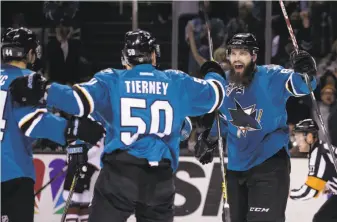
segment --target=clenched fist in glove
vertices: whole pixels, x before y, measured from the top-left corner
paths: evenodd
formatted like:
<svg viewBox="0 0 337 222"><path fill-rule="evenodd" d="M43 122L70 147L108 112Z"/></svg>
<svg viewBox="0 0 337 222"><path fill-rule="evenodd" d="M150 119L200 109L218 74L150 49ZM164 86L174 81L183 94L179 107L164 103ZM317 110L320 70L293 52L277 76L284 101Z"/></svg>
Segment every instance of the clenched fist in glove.
<svg viewBox="0 0 337 222"><path fill-rule="evenodd" d="M304 74L308 74L310 81L311 81L316 74L317 70L316 63L313 57L307 52L303 50L299 50L297 54L296 51L294 51L290 54L290 58L293 66L294 71L298 73Z"/></svg>
<svg viewBox="0 0 337 222"><path fill-rule="evenodd" d="M217 140L215 140L208 138L208 137L210 130L209 128L199 135L196 146L195 147L195 156L199 161L199 162L203 164L207 164L213 161L214 153L214 152L217 147Z"/></svg>
<svg viewBox="0 0 337 222"><path fill-rule="evenodd" d="M32 73L32 74L16 78L17 79L13 80L10 86L10 92L14 101L17 102L22 105L32 105L32 106L43 103L43 99L45 94L47 85L48 83L46 79L40 74L36 73Z"/></svg>
<svg viewBox="0 0 337 222"><path fill-rule="evenodd" d="M65 137L68 142L72 142L78 139L79 139L88 143L92 145L100 145L98 144L100 140L100 139L104 137L106 132L103 126L99 123L88 118L83 117L81 118L75 117L71 117L71 118L68 122L65 132Z"/></svg>
<svg viewBox="0 0 337 222"><path fill-rule="evenodd" d="M201 66L200 71L200 78L204 78L206 74L210 72L214 72L220 75L224 78L226 79L224 70L222 68L220 64L214 61L207 61Z"/></svg>

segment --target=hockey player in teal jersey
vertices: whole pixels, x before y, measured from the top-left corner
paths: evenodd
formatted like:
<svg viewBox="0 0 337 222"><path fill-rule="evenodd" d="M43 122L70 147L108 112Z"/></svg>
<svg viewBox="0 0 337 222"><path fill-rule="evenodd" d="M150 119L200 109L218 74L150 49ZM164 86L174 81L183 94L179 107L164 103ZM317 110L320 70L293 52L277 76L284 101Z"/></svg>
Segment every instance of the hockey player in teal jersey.
<svg viewBox="0 0 337 222"><path fill-rule="evenodd" d="M64 185L63 198L66 199L68 198L69 192L73 178L74 178L75 170L82 163L78 161L87 159L87 163L83 164L87 166L87 171L82 173L75 187L74 193L72 197L72 201L67 212L66 221L71 221L84 222L88 221L88 209L90 201L90 198L93 194L93 190L92 185L95 184L97 177L95 174L99 171L101 167L101 163L100 159L103 149L102 147L94 146L90 147L89 144L85 144L81 141L76 141L76 145L71 146L70 148L74 148L83 147L79 150L88 151L82 154L87 156L87 158L71 158L71 161L68 161L68 169L65 180ZM184 141L189 138L189 136L192 130L192 125L190 120L187 116L181 128L180 135L180 141ZM95 111L94 113L90 114L96 121L101 121L105 127L105 128L109 128L108 124L103 122L105 121L99 117L101 115L96 115Z"/></svg>
<svg viewBox="0 0 337 222"><path fill-rule="evenodd" d="M316 67L314 59L305 51L290 54L294 69L285 69L281 66L271 65L257 66L255 63L259 49L254 36L249 33L236 34L227 44L227 53L232 69L226 73L224 101L219 110L226 121L227 126L225 130L228 153L228 163L227 180L228 198L232 222L244 222L257 221L280 222L285 221L285 212L289 189L290 174L290 165L288 148L289 136L287 122L286 101L291 96L303 96L309 94L309 90L305 82L303 73L307 73L310 78L312 87L316 88L316 82L314 77L316 73ZM199 160L204 164L212 161L213 152L217 145L214 141L210 141L207 135L201 135L196 147L196 153Z"/></svg>
<svg viewBox="0 0 337 222"><path fill-rule="evenodd" d="M27 66L34 63L41 55L39 48L40 46L33 31L24 28L6 30L1 40L1 55L2 59L0 79L0 112L1 116L0 123L1 129L0 133L1 149L1 213L2 221L22 221L33 222L34 212L34 194L35 172L32 153L32 144L35 138L47 138L60 144L65 144L69 140L80 138L94 144L103 136L103 131L94 132L86 130L89 128L93 130L98 129L104 130L99 124L85 118L81 119L77 118L69 121L47 112L46 106L28 106L22 107L18 104L11 101L12 96L8 89L10 84L15 78L33 73ZM77 132L73 131L77 128Z"/></svg>
<svg viewBox="0 0 337 222"><path fill-rule="evenodd" d="M107 133L104 147L103 166L96 184L89 221L101 222L108 221L124 221L134 212L139 221L173 221L174 188L173 173L178 167L180 132L185 116L197 116L213 112L222 104L224 92L222 85L223 78L217 73L210 73L206 80L191 77L183 72L175 70L160 71L154 67L158 64L159 48L153 36L144 30L126 32L124 49L122 51L122 62L126 70L107 69L97 73L91 81L71 87L54 83L49 84L38 75L31 75L31 89L27 77L20 78L12 85L11 92L15 94L18 102L24 100L31 103L35 103L45 97L47 104L74 115L85 116L94 111L99 113L111 126ZM32 92L38 91L37 95Z"/></svg>

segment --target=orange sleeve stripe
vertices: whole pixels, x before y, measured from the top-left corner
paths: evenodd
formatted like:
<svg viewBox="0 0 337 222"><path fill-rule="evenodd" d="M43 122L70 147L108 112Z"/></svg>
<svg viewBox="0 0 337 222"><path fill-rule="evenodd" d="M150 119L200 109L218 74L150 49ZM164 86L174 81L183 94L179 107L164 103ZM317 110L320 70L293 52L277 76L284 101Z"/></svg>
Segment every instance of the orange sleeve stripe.
<svg viewBox="0 0 337 222"><path fill-rule="evenodd" d="M326 183L327 182L319 178L312 176L308 176L306 183L306 185L318 191L322 191L325 187Z"/></svg>

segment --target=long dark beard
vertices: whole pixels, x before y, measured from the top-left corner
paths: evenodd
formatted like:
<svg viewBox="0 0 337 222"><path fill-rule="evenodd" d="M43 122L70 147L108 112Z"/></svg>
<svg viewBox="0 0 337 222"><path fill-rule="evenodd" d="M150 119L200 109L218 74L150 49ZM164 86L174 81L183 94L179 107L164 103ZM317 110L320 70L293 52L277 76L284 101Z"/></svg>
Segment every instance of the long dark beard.
<svg viewBox="0 0 337 222"><path fill-rule="evenodd" d="M249 86L253 79L255 70L255 63L252 61L251 61L244 70L242 76L240 73L236 73L234 67L231 65L229 73L229 81L237 85L239 85L247 87Z"/></svg>

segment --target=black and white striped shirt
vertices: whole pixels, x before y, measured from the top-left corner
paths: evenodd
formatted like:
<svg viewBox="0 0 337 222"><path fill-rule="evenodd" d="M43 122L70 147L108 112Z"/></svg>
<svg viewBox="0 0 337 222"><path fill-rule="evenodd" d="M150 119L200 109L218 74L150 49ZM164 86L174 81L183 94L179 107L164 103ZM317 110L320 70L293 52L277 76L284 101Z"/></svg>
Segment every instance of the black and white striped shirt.
<svg viewBox="0 0 337 222"><path fill-rule="evenodd" d="M298 189L292 189L290 193L290 198L296 200L306 200L318 197L320 193L326 188L336 195L337 195L337 173L335 169L333 164L333 160L331 155L327 144L321 141L314 143L314 147L309 154L309 170L308 177L304 185L303 185ZM337 149L333 146L335 155L337 158Z"/></svg>

